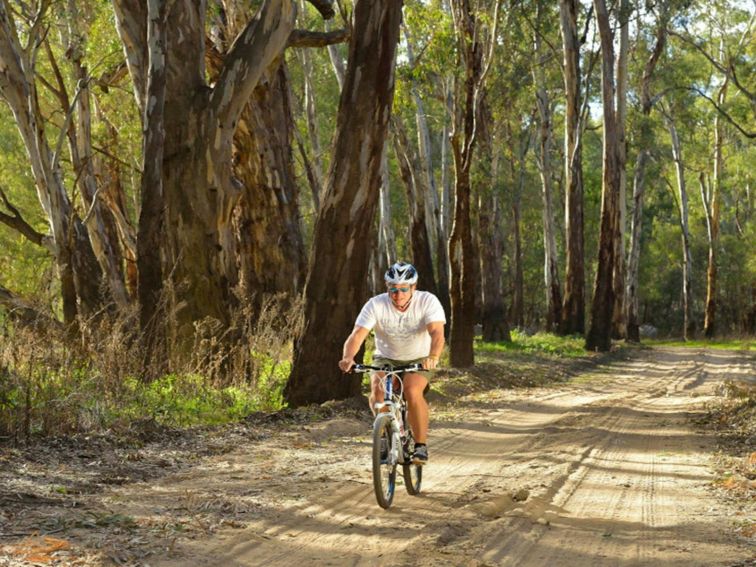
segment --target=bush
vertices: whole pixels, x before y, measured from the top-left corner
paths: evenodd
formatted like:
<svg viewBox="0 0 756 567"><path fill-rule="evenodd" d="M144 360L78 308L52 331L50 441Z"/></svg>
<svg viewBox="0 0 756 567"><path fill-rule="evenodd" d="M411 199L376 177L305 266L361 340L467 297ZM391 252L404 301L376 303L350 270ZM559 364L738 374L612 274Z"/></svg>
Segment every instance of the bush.
<svg viewBox="0 0 756 567"><path fill-rule="evenodd" d="M153 419L162 424L180 426L221 423L239 419L252 412L277 410L283 406L283 390L289 375L293 336L298 328L301 310L290 302L272 298L255 310L239 309L226 337L228 341L207 338L200 324L197 330L197 348L185 365L162 375L155 373L150 361L145 362L134 313L123 313L119 318L82 322L77 340L58 331L18 327L7 321L0 324L0 441L18 442L38 436L100 431L113 427L125 427L132 421Z"/></svg>

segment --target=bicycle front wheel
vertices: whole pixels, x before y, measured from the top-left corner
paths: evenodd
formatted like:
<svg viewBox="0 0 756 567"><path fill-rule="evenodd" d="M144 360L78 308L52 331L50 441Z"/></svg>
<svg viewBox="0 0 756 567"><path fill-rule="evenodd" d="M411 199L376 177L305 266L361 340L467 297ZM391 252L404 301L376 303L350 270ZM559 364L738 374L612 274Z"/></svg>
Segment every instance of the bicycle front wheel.
<svg viewBox="0 0 756 567"><path fill-rule="evenodd" d="M404 484L407 491L410 495L415 496L420 494L422 479L422 473L423 467L420 465L411 464L411 454L414 443L411 432L409 432L404 447L404 462L402 466L403 470Z"/></svg>
<svg viewBox="0 0 756 567"><path fill-rule="evenodd" d="M374 490L378 504L384 509L388 509L392 502L394 494L396 477L396 462L392 462L392 443L393 439L391 425L391 415L382 413L375 421L373 433L373 446L372 461Z"/></svg>

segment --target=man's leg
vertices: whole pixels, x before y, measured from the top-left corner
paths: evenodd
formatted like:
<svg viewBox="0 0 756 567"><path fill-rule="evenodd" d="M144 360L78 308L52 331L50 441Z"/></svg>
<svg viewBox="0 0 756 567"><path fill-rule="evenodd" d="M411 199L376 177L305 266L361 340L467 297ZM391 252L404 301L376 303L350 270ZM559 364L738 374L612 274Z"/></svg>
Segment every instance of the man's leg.
<svg viewBox="0 0 756 567"><path fill-rule="evenodd" d="M378 372L371 374L371 392L369 398L369 403L371 411L374 416L376 413L375 404L378 402L383 402L385 396L384 392L385 372ZM382 408L381 412L387 412L389 408Z"/></svg>
<svg viewBox="0 0 756 567"><path fill-rule="evenodd" d="M404 393L409 409L409 419L415 441L417 443L425 444L427 441L429 418L428 406L423 393L429 381L423 375L415 373L406 373L403 378L404 388Z"/></svg>

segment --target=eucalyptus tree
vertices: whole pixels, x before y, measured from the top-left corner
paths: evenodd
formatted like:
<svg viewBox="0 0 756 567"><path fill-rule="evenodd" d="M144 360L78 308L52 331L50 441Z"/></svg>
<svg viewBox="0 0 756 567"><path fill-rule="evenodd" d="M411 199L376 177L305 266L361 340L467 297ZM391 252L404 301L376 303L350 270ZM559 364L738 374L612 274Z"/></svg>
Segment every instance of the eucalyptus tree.
<svg viewBox="0 0 756 567"><path fill-rule="evenodd" d="M614 302L612 318L612 337L617 338L624 338L626 334L625 305L625 288L626 276L624 239L626 222L626 190L627 180L626 169L627 155L626 130L627 108L629 42L629 21L632 13L632 9L629 0L619 0L617 6L617 21L619 36L615 65L615 109L616 115L619 186L618 234L615 240L615 251L614 258L615 262L613 280L614 294Z"/></svg>
<svg viewBox="0 0 756 567"><path fill-rule="evenodd" d="M438 289L434 275L431 241L431 236L428 226L431 221L427 201L431 198L429 189L427 185L427 174L421 165L423 161L415 147L411 144L404 124L400 116L393 115L391 129L395 152L401 177L405 186L409 210L409 228L411 255L413 263L423 277L420 285L424 289L438 296Z"/></svg>
<svg viewBox="0 0 756 567"><path fill-rule="evenodd" d="M381 164L393 101L395 60L401 17L401 2L390 0L358 0L355 5L346 74L340 100L330 168L321 206L315 225L313 247L305 290L304 325L295 343L293 366L284 394L289 404L298 405L348 397L360 393L359 377L344 379L337 366L343 342L350 332L359 307L366 298L368 269L374 221L381 181Z"/></svg>
<svg viewBox="0 0 756 567"><path fill-rule="evenodd" d="M707 230L708 254L704 324L704 334L708 339L715 335L717 318L720 239L720 206L723 194L728 195L727 186L725 140L741 137L751 138L748 125L756 111L756 99L754 95L752 78L742 72L743 63L753 51L754 45L753 34L756 21L756 11L749 12L742 6L700 6L694 7L694 13L698 15L697 33L684 27L673 31L675 37L683 46L710 63L711 74L708 85L692 87L695 92L713 107L712 146L711 174L699 173L699 183ZM737 102L731 103L739 99L749 101L738 108Z"/></svg>
<svg viewBox="0 0 756 567"><path fill-rule="evenodd" d="M546 1L537 0L533 34L533 48L534 54L532 69L536 103L539 118L537 163L541 179L544 259L544 279L546 294L546 330L555 331L561 327L562 293L559 273L553 198L554 172L552 162L554 126L553 108L546 70L547 63L552 57L544 47L544 37L546 32L547 14Z"/></svg>
<svg viewBox="0 0 756 567"><path fill-rule="evenodd" d="M478 222L478 241L480 253L481 295L481 320L483 340L491 342L507 341L512 342L503 288L503 261L505 244L502 185L500 171L502 149L499 144L499 136L493 134L498 128L485 97L480 104L481 131L480 136L480 151L481 157L476 168L475 182L477 186L478 206L477 218Z"/></svg>
<svg viewBox="0 0 756 567"><path fill-rule="evenodd" d="M633 181L632 213L630 233L630 244L628 252L626 286L626 304L627 340L634 342L640 342L639 328L641 324L639 310L639 274L644 200L646 185L646 171L654 143L653 126L651 122L651 112L658 99L652 92L652 83L659 60L662 56L667 39L667 29L670 11L667 2L661 2L656 20L654 38L640 78L640 85L637 89L640 95L639 100L641 113L639 131L639 146L634 168Z"/></svg>
<svg viewBox="0 0 756 567"><path fill-rule="evenodd" d="M683 284L682 288L683 308L683 337L686 341L691 338L695 331L695 322L693 314L693 290L692 285L693 273L691 246L691 238L689 224L689 202L685 171L685 165L680 137L677 125L677 121L673 110L662 109L664 120L670 135L672 154L677 183L679 221L681 232L683 267Z"/></svg>
<svg viewBox="0 0 756 567"><path fill-rule="evenodd" d="M33 13L23 9L19 13L28 21L22 22L16 20L7 1L0 4L0 95L12 112L29 160L38 198L46 217L50 230L50 237L42 241L54 257L61 284L64 323L74 325L78 315L89 316L97 312L113 295L102 296L100 289L103 271L92 246L88 227L78 213L66 186L61 160L62 144L72 119L74 108L68 108L61 131L52 135L59 141L52 147L46 129L47 118L43 112L38 79L39 52L44 43L45 21L49 14L50 2L41 1ZM20 30L24 31L25 45L21 40ZM70 149L75 152L79 147L73 144ZM97 224L93 229L101 230L103 225ZM80 88L74 99L82 95ZM87 86L85 80L79 87Z"/></svg>
<svg viewBox="0 0 756 567"><path fill-rule="evenodd" d="M613 280L615 268L616 240L619 236L619 221L620 161L618 144L617 115L615 104L614 44L611 24L605 0L593 0L601 46L603 138L602 162L602 200L598 256L591 311L591 323L586 339L586 349L591 350L608 351L611 346L612 315L614 307L614 295Z"/></svg>
<svg viewBox="0 0 756 567"><path fill-rule="evenodd" d="M566 262L564 296L562 308L560 332L566 334L585 333L585 277L583 203L584 197L582 163L582 134L584 122L582 115L580 56L581 39L578 27L578 16L581 5L578 0L560 0L560 24L563 47L563 70L565 97L565 115L564 158L566 194L565 199L565 225L566 239L565 246ZM590 20L590 12L586 19Z"/></svg>
<svg viewBox="0 0 756 567"><path fill-rule="evenodd" d="M456 367L468 367L474 364L473 340L476 315L476 288L478 259L475 254L471 218L471 182L470 177L480 118L479 107L484 96L486 76L492 62L497 38L497 27L501 2L497 0L494 5L490 29L485 23L484 13L474 13L469 0L451 0L451 6L457 43L458 56L462 73L458 79L454 102L454 121L450 138L453 152L455 171L454 191L455 195L454 221L449 242L449 253L451 272L450 294L451 302L450 363Z"/></svg>
<svg viewBox="0 0 756 567"><path fill-rule="evenodd" d="M448 126L452 112L451 74L453 65L454 37L451 31L451 15L441 3L413 1L405 4L403 23L404 41L400 44L406 64L400 64L398 71L398 94L397 103L403 107L407 125L413 123L416 136L408 135L410 145L416 138L416 160L412 163L420 189L424 190L425 216L428 235L431 245L437 294L446 312L450 313L448 241L451 195L448 171L449 139ZM440 158L437 168L433 152L434 146L440 146ZM440 184L436 184L436 168L440 170ZM408 120L411 112L415 120ZM442 123L441 129L433 125Z"/></svg>
<svg viewBox="0 0 756 567"><path fill-rule="evenodd" d="M246 22L221 62L213 83L209 85L206 74L206 2L191 3L154 1L114 0L118 32L123 42L137 102L144 114L145 149L145 178L142 183L139 271L142 324L155 319L158 313L158 298L167 292L170 311L170 342L179 356L191 349L197 323L215 329L225 329L229 323L230 290L236 262L233 238L234 212L243 194L234 173L234 137L245 108L261 79L270 71L275 81L276 68L270 69L282 54L294 30L296 3L286 0L265 0L255 17ZM330 6L311 0L330 17Z"/></svg>

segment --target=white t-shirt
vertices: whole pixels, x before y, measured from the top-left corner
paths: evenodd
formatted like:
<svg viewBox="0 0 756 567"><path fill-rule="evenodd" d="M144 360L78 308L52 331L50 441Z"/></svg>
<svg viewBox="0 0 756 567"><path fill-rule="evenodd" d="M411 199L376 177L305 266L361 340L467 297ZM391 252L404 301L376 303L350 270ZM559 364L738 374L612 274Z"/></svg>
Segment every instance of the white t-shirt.
<svg viewBox="0 0 756 567"><path fill-rule="evenodd" d="M427 357L430 351L431 338L427 330L427 325L434 322L446 322L445 314L439 300L431 293L423 291L415 291L410 304L405 312L401 312L393 306L387 292L370 299L363 307L356 321L355 325L375 331L375 349L374 358L385 358L400 361L410 361Z"/></svg>

